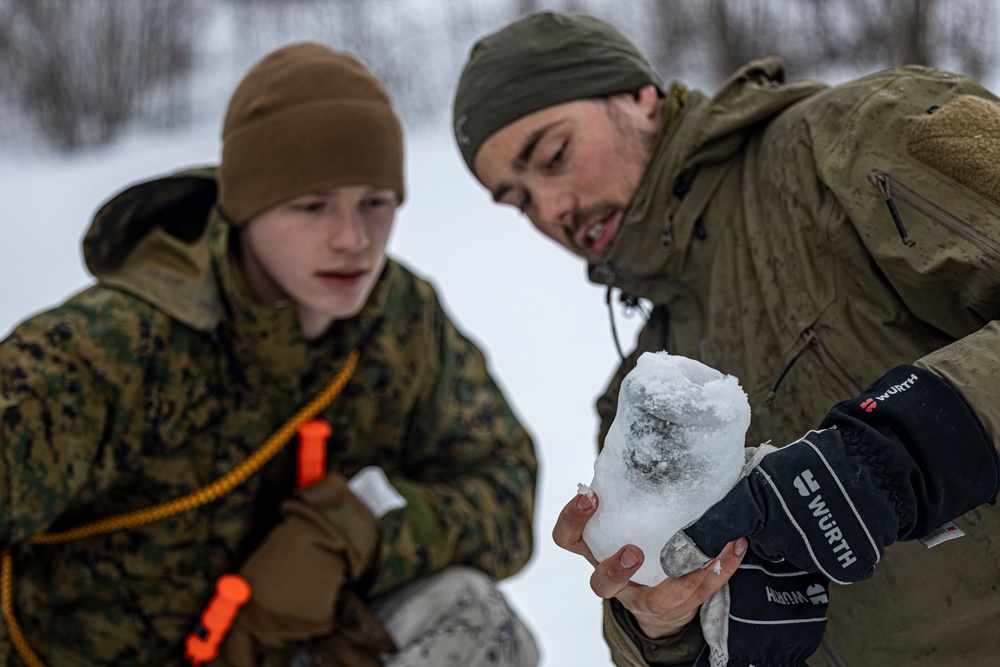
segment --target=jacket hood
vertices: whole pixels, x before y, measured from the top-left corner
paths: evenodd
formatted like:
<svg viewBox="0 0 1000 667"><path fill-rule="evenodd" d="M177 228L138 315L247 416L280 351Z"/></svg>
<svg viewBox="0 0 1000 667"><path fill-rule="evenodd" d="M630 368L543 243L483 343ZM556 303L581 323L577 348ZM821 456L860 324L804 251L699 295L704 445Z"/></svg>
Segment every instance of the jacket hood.
<svg viewBox="0 0 1000 667"><path fill-rule="evenodd" d="M697 109L684 131L684 136L678 146L684 158L681 163L682 172L701 163L713 162L729 158L744 145L749 135L757 129L760 123L767 121L802 99L825 89L829 85L809 80L785 83L785 65L779 57L770 57L751 61L735 72L719 89L716 94Z"/></svg>
<svg viewBox="0 0 1000 667"><path fill-rule="evenodd" d="M132 185L112 198L99 209L83 241L83 253L87 267L100 283L128 291L153 304L171 316L198 330L211 330L221 321L224 311L213 269L207 231L210 213L215 205L217 192L214 168L201 168L177 173L170 176Z"/></svg>
<svg viewBox="0 0 1000 667"><path fill-rule="evenodd" d="M643 178L623 217L622 228L614 243L600 263L589 265L589 277L594 282L624 287L626 283L636 294L647 296L640 284L650 280L661 281L664 277L666 256L672 249L682 247L690 240L697 219L714 194L731 162L761 125L799 101L829 87L811 80L784 84L785 68L780 58L772 57L750 62L739 70L711 98L692 90L676 121L663 136L650 161ZM660 253L650 253L649 248L654 239L659 242Z"/></svg>

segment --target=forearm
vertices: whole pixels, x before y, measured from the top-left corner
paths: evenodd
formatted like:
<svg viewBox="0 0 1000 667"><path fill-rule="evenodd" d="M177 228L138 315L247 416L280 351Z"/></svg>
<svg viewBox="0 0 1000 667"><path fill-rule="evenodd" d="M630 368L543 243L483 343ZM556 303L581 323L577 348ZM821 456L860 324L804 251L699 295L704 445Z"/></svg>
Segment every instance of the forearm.
<svg viewBox="0 0 1000 667"><path fill-rule="evenodd" d="M512 575L529 560L532 549L532 522L535 483L533 467L519 463L508 467L500 467L482 475L463 475L447 482L422 482L405 478L392 478L392 483L408 502L402 510L391 512L382 519L380 542L369 594L378 594L453 564L469 564L499 579Z"/></svg>
<svg viewBox="0 0 1000 667"><path fill-rule="evenodd" d="M489 373L482 353L446 321L439 342L440 365L436 380L419 402L421 407L408 419L412 426L407 436L405 463L399 470L386 470L391 482L407 500L407 506L382 517L380 542L370 592L375 595L454 564L472 565L498 579L516 573L530 558L532 547L532 528L537 471L537 460L532 442Z"/></svg>
<svg viewBox="0 0 1000 667"><path fill-rule="evenodd" d="M532 528L538 463L532 442L490 374L484 356L472 341L461 334L441 311L436 311L438 325L423 356L436 362L423 375L422 389L408 415L400 464L384 471L408 504L404 508L387 513L381 520L379 546L367 593L377 595L453 564L471 565L498 579L516 573L530 558L532 547Z"/></svg>
<svg viewBox="0 0 1000 667"><path fill-rule="evenodd" d="M656 667L692 664L705 645L699 620L696 618L670 635L657 639L651 639L645 635L633 616L621 603L614 599L604 601L603 632L612 654L613 662L620 667Z"/></svg>
<svg viewBox="0 0 1000 667"><path fill-rule="evenodd" d="M959 390L979 419L995 447L1000 449L1000 401L996 400L1000 392L1000 321L992 321L980 330L930 354L917 361L914 365L928 370L945 379Z"/></svg>

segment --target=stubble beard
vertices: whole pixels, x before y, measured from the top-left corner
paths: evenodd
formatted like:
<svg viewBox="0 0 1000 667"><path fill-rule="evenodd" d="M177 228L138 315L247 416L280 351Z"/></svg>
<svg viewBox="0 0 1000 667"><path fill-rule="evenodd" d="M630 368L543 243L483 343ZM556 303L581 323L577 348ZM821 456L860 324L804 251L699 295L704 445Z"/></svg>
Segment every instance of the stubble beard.
<svg viewBox="0 0 1000 667"><path fill-rule="evenodd" d="M652 158L660 139L660 131L649 131L641 129L632 124L627 116L609 100L605 100L605 108L609 118L614 126L623 147L623 157L625 164L636 167L629 170L630 191L629 203L633 197Z"/></svg>
<svg viewBox="0 0 1000 667"><path fill-rule="evenodd" d="M622 151L623 163L629 166L627 177L629 195L627 201L615 201L604 199L576 213L573 217L573 229L579 229L593 221L601 219L617 212L624 213L633 199L660 140L659 132L642 130L631 123L628 117L608 99L603 99L605 110L615 129ZM584 249L576 248L577 253L591 261Z"/></svg>

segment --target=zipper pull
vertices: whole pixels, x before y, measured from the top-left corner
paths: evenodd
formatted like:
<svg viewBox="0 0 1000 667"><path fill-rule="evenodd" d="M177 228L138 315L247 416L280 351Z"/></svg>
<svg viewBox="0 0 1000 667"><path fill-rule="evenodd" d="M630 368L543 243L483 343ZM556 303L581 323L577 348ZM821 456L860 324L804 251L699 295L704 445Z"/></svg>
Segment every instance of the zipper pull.
<svg viewBox="0 0 1000 667"><path fill-rule="evenodd" d="M891 186L888 178L881 174L873 176L877 185L885 200L891 216L903 242L906 246L911 247L915 245L916 241L908 236L897 209L892 198L891 190Z"/></svg>

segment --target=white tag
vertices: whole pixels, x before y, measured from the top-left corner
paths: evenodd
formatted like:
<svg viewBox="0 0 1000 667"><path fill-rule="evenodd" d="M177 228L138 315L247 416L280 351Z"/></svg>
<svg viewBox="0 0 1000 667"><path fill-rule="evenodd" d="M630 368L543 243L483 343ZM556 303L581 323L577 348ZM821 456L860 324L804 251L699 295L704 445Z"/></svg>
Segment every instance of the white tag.
<svg viewBox="0 0 1000 667"><path fill-rule="evenodd" d="M405 499L391 484L382 469L376 466L369 466L361 470L347 482L348 487L370 510L379 519L393 509L405 507L407 503Z"/></svg>
<svg viewBox="0 0 1000 667"><path fill-rule="evenodd" d="M926 548L931 548L949 540L961 537L965 535L964 531L952 522L946 522L929 534L918 539Z"/></svg>

